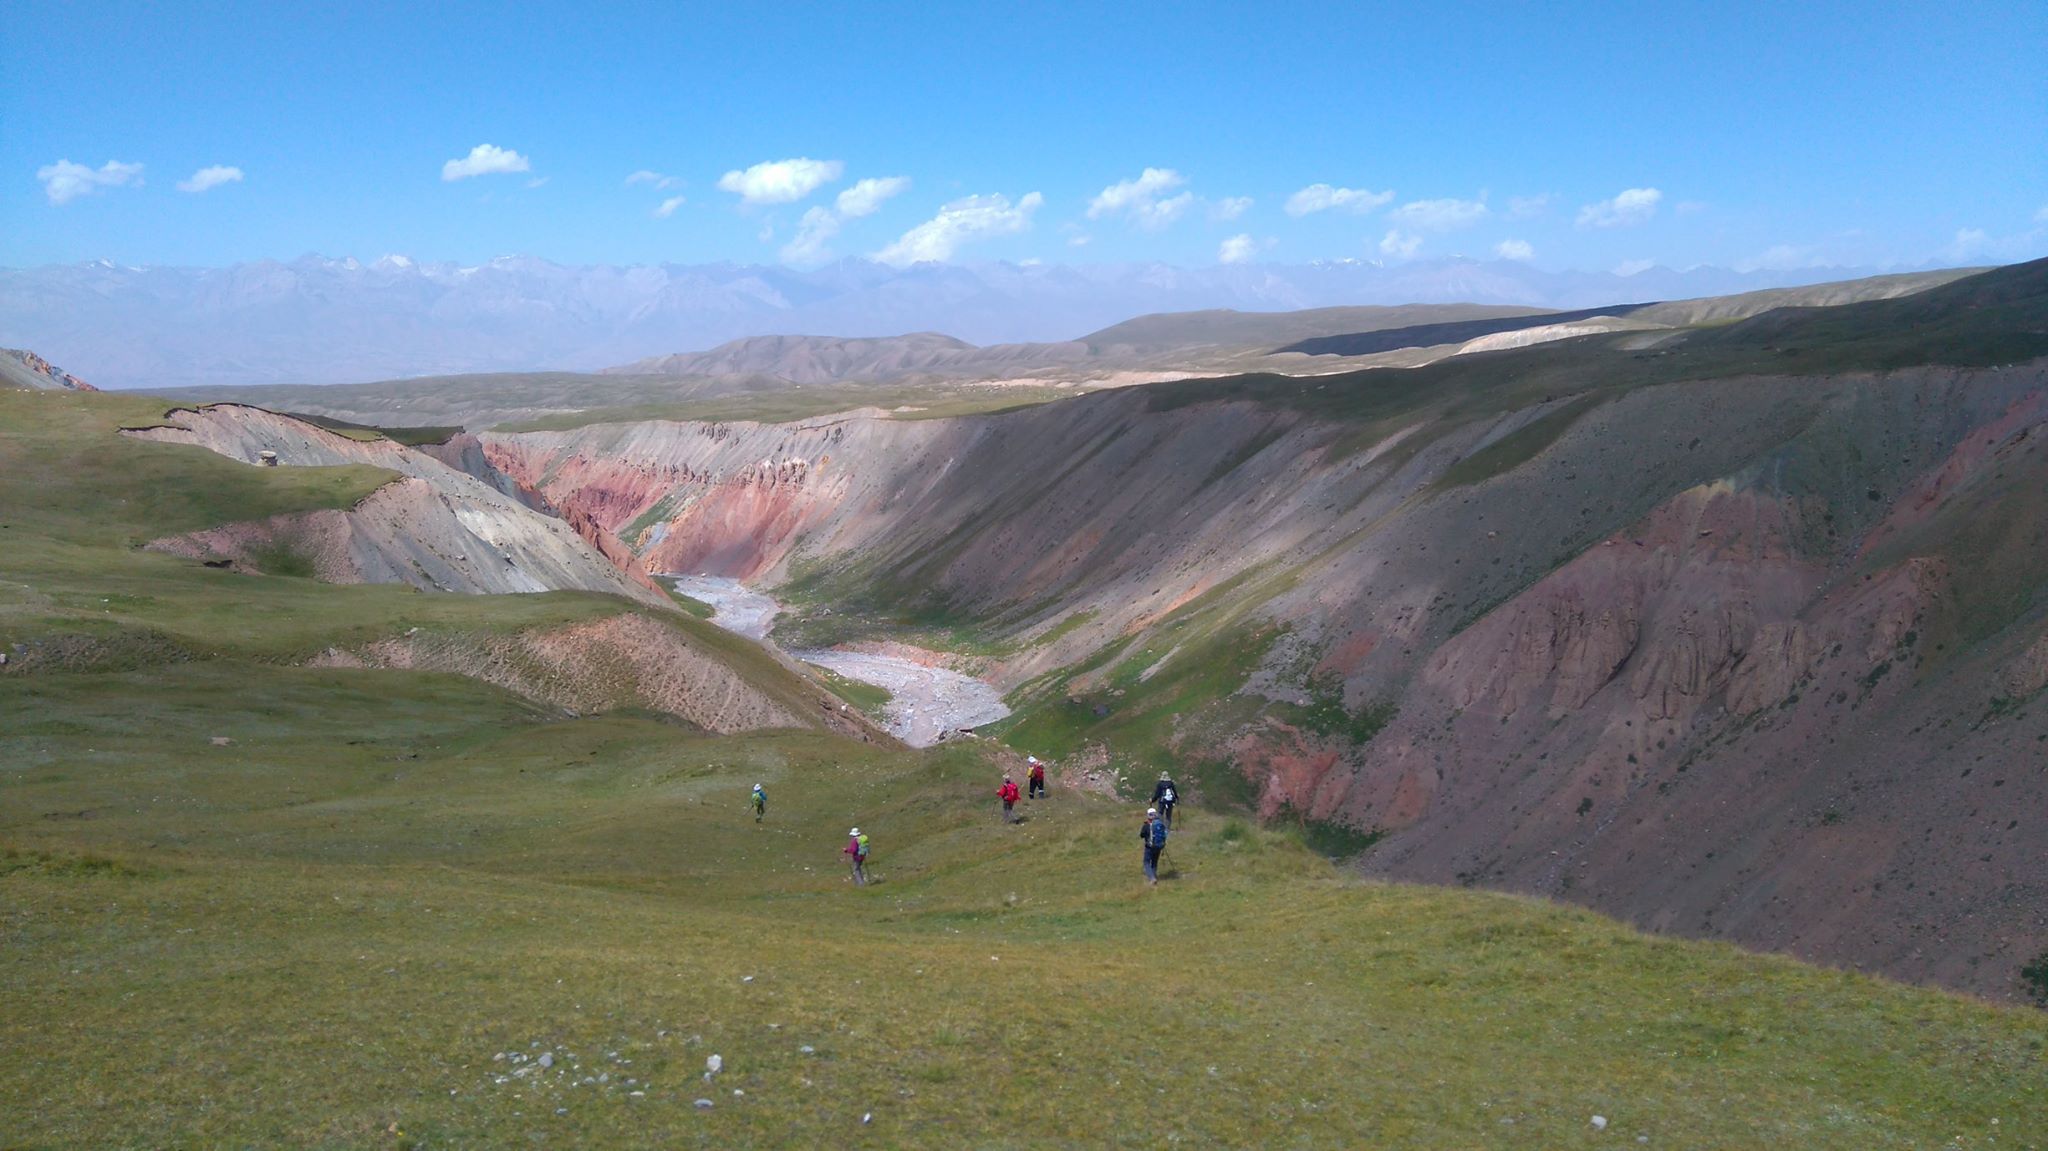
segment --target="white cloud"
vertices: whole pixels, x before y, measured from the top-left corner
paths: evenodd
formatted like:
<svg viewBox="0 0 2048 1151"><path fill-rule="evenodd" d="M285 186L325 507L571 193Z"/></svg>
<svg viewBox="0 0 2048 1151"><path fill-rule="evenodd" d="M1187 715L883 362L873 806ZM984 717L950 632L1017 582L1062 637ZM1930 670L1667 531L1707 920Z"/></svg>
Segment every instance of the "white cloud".
<svg viewBox="0 0 2048 1151"><path fill-rule="evenodd" d="M191 178L176 185L178 190L189 193L202 193L221 184L242 181L245 175L239 167L225 166L211 166L196 171Z"/></svg>
<svg viewBox="0 0 2048 1151"><path fill-rule="evenodd" d="M1084 233L1078 233L1071 236L1067 241L1070 247L1084 247L1092 242L1092 237Z"/></svg>
<svg viewBox="0 0 2048 1151"><path fill-rule="evenodd" d="M1952 242L1944 252L1945 257L1951 260L1962 261L1986 257L2002 246L1986 230L1979 228L1964 228L1957 231Z"/></svg>
<svg viewBox="0 0 2048 1151"><path fill-rule="evenodd" d="M1177 196L1146 205L1134 211L1134 219L1141 228L1154 231L1162 229L1175 222L1184 215L1194 202L1193 193L1183 193Z"/></svg>
<svg viewBox="0 0 2048 1151"><path fill-rule="evenodd" d="M1136 179L1122 181L1104 188L1091 202L1085 214L1090 219L1119 216L1126 216L1145 230L1159 230L1178 220L1194 202L1192 192L1162 199L1163 194L1183 185L1186 179L1174 170L1147 167Z"/></svg>
<svg viewBox="0 0 2048 1151"><path fill-rule="evenodd" d="M683 196L675 196L663 200L651 213L654 218L661 219L668 218L687 201Z"/></svg>
<svg viewBox="0 0 2048 1151"><path fill-rule="evenodd" d="M1618 263L1613 270L1613 274L1620 277L1632 277L1655 267L1654 261L1646 259L1630 259Z"/></svg>
<svg viewBox="0 0 2048 1151"><path fill-rule="evenodd" d="M1246 212L1255 203L1251 197L1228 197L1210 204L1209 217L1212 221L1226 221L1235 220Z"/></svg>
<svg viewBox="0 0 2048 1151"><path fill-rule="evenodd" d="M1553 197L1547 194L1528 197L1513 197L1509 199L1506 217L1511 220L1519 220L1533 218L1546 212Z"/></svg>
<svg viewBox="0 0 2048 1151"><path fill-rule="evenodd" d="M844 167L841 161L815 161L805 157L756 164L744 170L727 171L718 181L717 188L740 195L744 204L769 204L794 202L804 198L823 185L839 179Z"/></svg>
<svg viewBox="0 0 2048 1151"><path fill-rule="evenodd" d="M643 183L652 184L655 190L662 190L681 185L681 179L650 170L642 169L634 172L625 179L625 186L630 187Z"/></svg>
<svg viewBox="0 0 2048 1151"><path fill-rule="evenodd" d="M477 145L466 157L445 162L442 173L443 182L449 182L482 175L530 171L530 159L512 150L504 149L486 143Z"/></svg>
<svg viewBox="0 0 2048 1151"><path fill-rule="evenodd" d="M1586 205L1581 208L1576 221L1578 228L1597 227L1604 228L1639 225L1650 219L1662 197L1662 192L1654 188L1631 188L1623 191L1611 199Z"/></svg>
<svg viewBox="0 0 2048 1151"><path fill-rule="evenodd" d="M2007 234L1995 234L1983 228L1969 227L1958 230L1951 244L1939 253L1939 258L1953 262L2008 262L2035 259L2048 253L2048 226L2048 208L2034 214L2035 226L2026 231Z"/></svg>
<svg viewBox="0 0 2048 1151"><path fill-rule="evenodd" d="M142 163L129 164L111 160L97 170L61 158L57 163L37 169L37 179L43 183L46 196L51 204L60 205L104 187L115 187L141 183Z"/></svg>
<svg viewBox="0 0 2048 1151"><path fill-rule="evenodd" d="M552 177L542 176L530 179L526 182L525 186L530 189L538 188L547 184Z"/></svg>
<svg viewBox="0 0 2048 1151"><path fill-rule="evenodd" d="M784 261L793 264L808 264L822 261L827 254L824 246L840 231L841 219L832 211L820 206L814 206L807 210L799 222L797 235L780 250Z"/></svg>
<svg viewBox="0 0 2048 1151"><path fill-rule="evenodd" d="M861 218L875 213L885 201L908 189L912 185L909 177L888 177L884 178L864 178L838 194L835 203L839 216L843 219Z"/></svg>
<svg viewBox="0 0 2048 1151"><path fill-rule="evenodd" d="M1030 227L1031 217L1044 202L1041 193L1034 192L1024 196L1013 206L1006 196L999 194L969 196L944 204L934 218L909 230L894 243L874 254L874 260L900 267L919 262L948 260L961 245L973 240L1025 231Z"/></svg>
<svg viewBox="0 0 2048 1151"><path fill-rule="evenodd" d="M796 236L780 250L784 261L793 264L809 264L821 262L829 255L825 246L840 230L845 220L873 215L885 201L908 188L911 182L907 177L863 178L837 195L833 208L813 205L800 219ZM763 232L764 242L770 234Z"/></svg>
<svg viewBox="0 0 2048 1151"><path fill-rule="evenodd" d="M1381 253L1399 259L1412 258L1419 250L1423 242L1421 235L1403 232L1399 229L1390 229L1378 244Z"/></svg>
<svg viewBox="0 0 2048 1151"><path fill-rule="evenodd" d="M1534 249L1528 242L1518 239L1506 239L1497 244L1494 251L1498 258L1515 261L1531 261L1534 257Z"/></svg>
<svg viewBox="0 0 2048 1151"><path fill-rule="evenodd" d="M1465 228L1487 217L1491 213L1484 202L1453 199L1413 200L1388 212L1388 219L1423 231L1447 231Z"/></svg>
<svg viewBox="0 0 2048 1151"><path fill-rule="evenodd" d="M1325 183L1317 183L1304 188L1290 196L1283 209L1290 215L1298 217L1325 210L1340 209L1362 214L1369 212L1392 201L1395 194L1390 190L1376 193L1367 190L1336 187Z"/></svg>
<svg viewBox="0 0 2048 1151"><path fill-rule="evenodd" d="M1275 239L1256 240L1248 233L1229 237L1220 244L1218 254L1218 262L1224 264L1236 264L1249 262L1257 254L1273 247L1276 243Z"/></svg>

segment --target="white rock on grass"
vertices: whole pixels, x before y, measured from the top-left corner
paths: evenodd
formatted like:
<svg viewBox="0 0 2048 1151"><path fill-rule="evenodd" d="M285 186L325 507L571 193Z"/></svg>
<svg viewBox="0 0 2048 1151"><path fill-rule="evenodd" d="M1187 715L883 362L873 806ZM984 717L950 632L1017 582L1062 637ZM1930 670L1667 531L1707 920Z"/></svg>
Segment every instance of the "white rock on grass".
<svg viewBox="0 0 2048 1151"><path fill-rule="evenodd" d="M1608 1124L1608 1120L1604 1116L1598 1115L1593 1115L1590 1121L1592 1127L1597 1131L1605 1130Z"/></svg>
<svg viewBox="0 0 2048 1151"><path fill-rule="evenodd" d="M712 1100L704 1098L700 1098L694 1101L694 1106L700 1110L709 1110L713 1108L714 1104Z"/></svg>
<svg viewBox="0 0 2048 1151"><path fill-rule="evenodd" d="M539 1066L544 1069L553 1067L554 1059L552 1052L543 1052L538 1059Z"/></svg>
<svg viewBox="0 0 2048 1151"><path fill-rule="evenodd" d="M723 1063L721 1055L713 1054L706 1059L706 1067L707 1073L715 1075L721 1071Z"/></svg>

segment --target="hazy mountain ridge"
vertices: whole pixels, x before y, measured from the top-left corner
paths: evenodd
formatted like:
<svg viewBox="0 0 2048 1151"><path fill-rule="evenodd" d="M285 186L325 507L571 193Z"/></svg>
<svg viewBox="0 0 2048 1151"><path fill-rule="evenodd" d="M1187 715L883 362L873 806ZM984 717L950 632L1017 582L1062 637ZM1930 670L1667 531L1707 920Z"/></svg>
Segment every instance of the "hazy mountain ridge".
<svg viewBox="0 0 2048 1151"><path fill-rule="evenodd" d="M1626 278L1604 273L1549 272L1511 261L1442 260L1390 266L1354 261L1184 269L1162 264L1045 265L917 265L901 269L850 258L808 272L753 264L564 266L534 257L509 256L472 266L389 257L368 263L310 256L212 268L126 267L107 261L0 271L0 345L33 347L107 387L169 387L208 384L329 383L432 374L558 368L597 369L753 336L780 334L867 337L936 330L976 345L1064 341L1148 313L1224 308L1277 311L1346 305L1456 302L1558 308L1587 307L1619 300L1712 296L1851 276L1843 268L1739 273L1717 268L1653 269Z"/></svg>
<svg viewBox="0 0 2048 1151"><path fill-rule="evenodd" d="M785 335L746 337L703 352L668 354L605 370L609 374L657 374L684 377L710 377L764 374L796 383L822 383L851 379L884 378L924 372L988 372L1010 367L1025 370L1043 366L1080 362L1089 354L1086 346L1077 342L997 345L984 348L936 332L917 332L900 336L859 338Z"/></svg>

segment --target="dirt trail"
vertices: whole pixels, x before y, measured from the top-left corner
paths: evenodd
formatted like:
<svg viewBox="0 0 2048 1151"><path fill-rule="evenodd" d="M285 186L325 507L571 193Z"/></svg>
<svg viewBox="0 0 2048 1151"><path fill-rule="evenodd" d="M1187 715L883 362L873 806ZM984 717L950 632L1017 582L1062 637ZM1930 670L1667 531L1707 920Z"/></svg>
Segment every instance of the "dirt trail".
<svg viewBox="0 0 2048 1151"><path fill-rule="evenodd" d="M947 733L992 722L1010 714L995 686L957 672L890 655L838 650L795 650L787 655L853 680L882 687L892 694L882 717L889 733L914 748L938 744ZM713 624L767 643L768 630L780 606L773 598L729 578L706 576L666 576L678 592L714 607Z"/></svg>

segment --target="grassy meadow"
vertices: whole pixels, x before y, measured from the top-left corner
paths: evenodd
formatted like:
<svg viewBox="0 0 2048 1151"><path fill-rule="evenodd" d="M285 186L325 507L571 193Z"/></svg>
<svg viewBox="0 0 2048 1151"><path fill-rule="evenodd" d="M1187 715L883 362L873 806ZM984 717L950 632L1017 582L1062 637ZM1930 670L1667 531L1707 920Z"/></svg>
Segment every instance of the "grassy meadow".
<svg viewBox="0 0 2048 1151"><path fill-rule="evenodd" d="M1176 833L1157 889L1140 880L1133 805L1058 788L1014 828L999 825L984 748L890 753L800 732L714 739L642 714L554 720L491 688L449 676L218 663L0 679L8 730L0 739L0 965L0 1147L782 1146L834 1141L858 1146L1558 1146L1595 1140L1687 1147L2030 1146L2043 1141L2042 1016L1707 944L1646 937L1588 913L1511 897L1349 882L1290 835L1195 810ZM850 886L838 850L854 822L873 836L875 883ZM756 826L745 793L758 780L770 793L769 819Z"/></svg>
<svg viewBox="0 0 2048 1151"><path fill-rule="evenodd" d="M915 753L796 731L716 738L656 714L624 712L569 718L463 676L302 667L310 650L417 627L510 629L628 609L599 596L447 596L228 573L138 549L152 535L359 499L382 475L360 469L259 469L111 433L150 414L136 398L0 398L0 648L17 656L0 674L0 1148L893 1147L2024 1147L2048 1145L2048 1016L1708 944L1648 937L1585 911L1500 895L1361 883L1343 875L1292 833L1197 808L1175 833L1156 889L1140 880L1136 804L1056 786L1013 827L997 821L998 748L973 742ZM854 823L873 835L875 883L852 887L839 850ZM756 825L745 798L757 780L770 792L768 819Z"/></svg>

